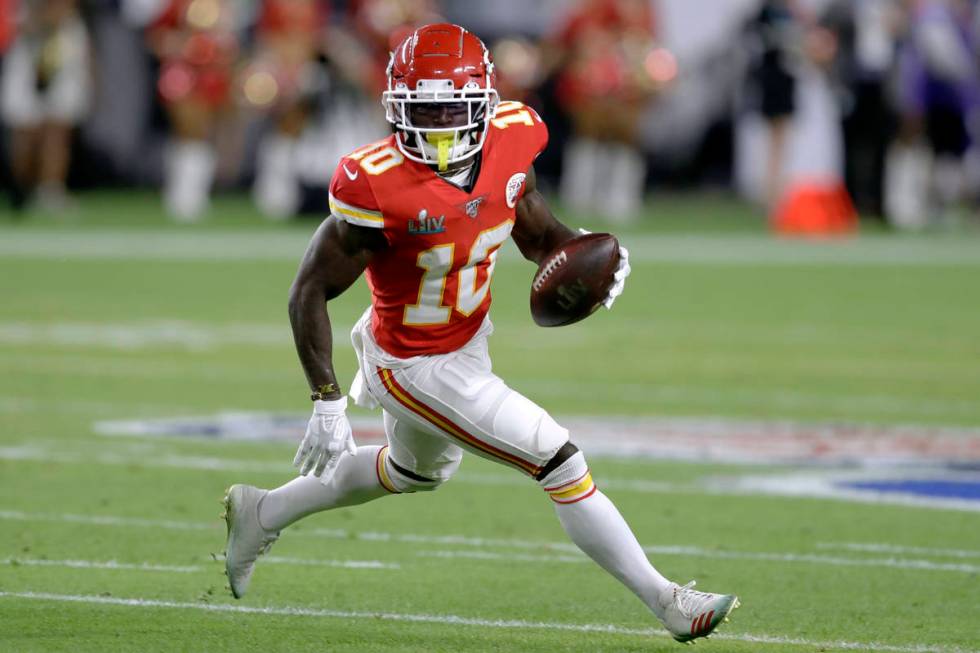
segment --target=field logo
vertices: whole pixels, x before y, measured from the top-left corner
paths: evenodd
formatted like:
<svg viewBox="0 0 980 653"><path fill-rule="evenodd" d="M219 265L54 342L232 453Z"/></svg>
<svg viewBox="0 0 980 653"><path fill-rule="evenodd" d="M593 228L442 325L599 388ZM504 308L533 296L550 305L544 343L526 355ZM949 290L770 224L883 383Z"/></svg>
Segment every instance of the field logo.
<svg viewBox="0 0 980 653"><path fill-rule="evenodd" d="M576 441L593 455L622 459L683 460L703 463L742 464L755 467L777 465L768 471L747 468L745 472L703 478L691 491L728 494L771 495L902 505L980 512L980 428L859 425L691 418L574 417L561 420L563 425L576 433ZM249 412L226 412L208 416L102 421L95 423L94 432L107 436L202 438L214 440L297 442L305 431L308 415ZM360 417L351 419L357 441L372 444L385 442L384 426L378 418ZM616 439L607 437L610 431L617 433Z"/></svg>

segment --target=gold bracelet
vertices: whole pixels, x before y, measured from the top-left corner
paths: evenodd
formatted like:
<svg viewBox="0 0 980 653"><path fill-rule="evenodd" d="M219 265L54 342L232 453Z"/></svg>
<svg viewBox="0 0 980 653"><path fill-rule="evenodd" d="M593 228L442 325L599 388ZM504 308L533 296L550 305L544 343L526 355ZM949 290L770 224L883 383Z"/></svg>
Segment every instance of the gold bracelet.
<svg viewBox="0 0 980 653"><path fill-rule="evenodd" d="M311 395L311 401L328 400L326 396L339 391L339 389L337 385L333 383L326 383L328 384L323 384L316 387Z"/></svg>

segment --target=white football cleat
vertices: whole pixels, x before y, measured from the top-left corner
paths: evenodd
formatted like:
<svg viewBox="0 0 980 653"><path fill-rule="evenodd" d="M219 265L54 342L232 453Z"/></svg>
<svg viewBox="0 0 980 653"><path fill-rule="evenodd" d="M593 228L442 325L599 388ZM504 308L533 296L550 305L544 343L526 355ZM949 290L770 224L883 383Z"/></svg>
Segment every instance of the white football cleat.
<svg viewBox="0 0 980 653"><path fill-rule="evenodd" d="M673 583L661 594L660 600L664 610L663 623L674 639L680 642L688 642L701 637L705 637L712 633L718 625L727 620L728 615L739 606L739 599L734 595L725 595L702 592L694 590L695 580L683 586Z"/></svg>
<svg viewBox="0 0 980 653"><path fill-rule="evenodd" d="M267 552L279 536L279 532L266 531L260 524L258 517L258 503L269 492L247 485L235 484L228 489L223 501L225 508L224 518L227 525L227 540L225 558L225 568L232 594L237 599L242 598L247 590L257 557Z"/></svg>

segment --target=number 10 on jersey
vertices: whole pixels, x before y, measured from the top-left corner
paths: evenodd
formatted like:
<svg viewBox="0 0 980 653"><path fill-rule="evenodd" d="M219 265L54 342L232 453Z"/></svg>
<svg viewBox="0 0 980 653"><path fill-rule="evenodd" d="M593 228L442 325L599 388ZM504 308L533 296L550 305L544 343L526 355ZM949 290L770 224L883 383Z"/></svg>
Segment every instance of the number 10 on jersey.
<svg viewBox="0 0 980 653"><path fill-rule="evenodd" d="M444 305L447 278L452 271L455 249L455 243L440 244L418 254L417 266L423 270L417 304L405 306L403 324L411 326L438 325L449 323L453 308L467 317L479 308L488 294L496 261L497 251L510 234L514 222L509 220L497 226L480 233L472 245L466 265L456 271L457 279L457 295L455 307ZM488 260L486 281L477 288L477 272L480 265Z"/></svg>

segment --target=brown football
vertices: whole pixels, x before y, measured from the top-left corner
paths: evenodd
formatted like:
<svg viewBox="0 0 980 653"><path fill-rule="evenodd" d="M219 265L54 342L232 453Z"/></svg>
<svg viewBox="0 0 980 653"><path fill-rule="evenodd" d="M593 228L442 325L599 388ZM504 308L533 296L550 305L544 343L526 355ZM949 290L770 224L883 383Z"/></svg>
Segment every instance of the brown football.
<svg viewBox="0 0 980 653"><path fill-rule="evenodd" d="M564 326L581 320L592 314L600 305L613 281L613 276L620 259L618 240L608 233L590 233L567 241L547 255L542 261L532 281L530 300L531 314L536 324L546 327Z"/></svg>

